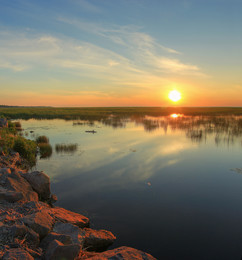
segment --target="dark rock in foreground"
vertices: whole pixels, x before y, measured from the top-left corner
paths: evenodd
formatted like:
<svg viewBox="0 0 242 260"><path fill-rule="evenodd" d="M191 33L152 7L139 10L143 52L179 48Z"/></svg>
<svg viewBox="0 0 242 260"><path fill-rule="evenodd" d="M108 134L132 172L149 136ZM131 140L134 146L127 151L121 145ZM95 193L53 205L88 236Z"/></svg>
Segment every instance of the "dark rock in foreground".
<svg viewBox="0 0 242 260"><path fill-rule="evenodd" d="M11 259L16 260L14 259L19 260L34 260L34 258L26 251L20 248L12 248L10 249L6 252L4 254L2 259L5 260L9 260Z"/></svg>
<svg viewBox="0 0 242 260"><path fill-rule="evenodd" d="M7 201L11 200L11 192L15 192L15 194L12 193L13 200L17 200L15 199L18 198L23 197L20 199L26 201L30 201L32 200L37 201L38 199L38 193L34 192L29 182L25 180L25 179L21 177L21 172L16 169L12 168L4 168L0 169L0 179L1 197L2 201L5 197ZM22 195L18 194L21 193Z"/></svg>
<svg viewBox="0 0 242 260"><path fill-rule="evenodd" d="M105 251L107 252L100 253L86 259L93 260L128 260L132 259L143 260L153 260L157 259L155 258L149 254L146 253L136 249L128 247L121 247L116 249Z"/></svg>
<svg viewBox="0 0 242 260"><path fill-rule="evenodd" d="M21 174L23 175L21 176L24 177L29 183L35 192L36 191L38 194L40 199L43 200L47 200L49 199L51 194L50 191L50 179L44 172L40 171L33 171L35 172Z"/></svg>
<svg viewBox="0 0 242 260"><path fill-rule="evenodd" d="M108 248L108 246L112 245L116 238L110 231L104 230L95 230L88 228L84 228L81 234L81 235L83 238L83 244L84 248L88 251L102 251Z"/></svg>
<svg viewBox="0 0 242 260"><path fill-rule="evenodd" d="M86 217L80 214L73 212L70 211L60 207L56 207L52 209L53 214L56 220L64 223L70 223L77 226L81 228L88 227L89 225L89 219Z"/></svg>
<svg viewBox="0 0 242 260"><path fill-rule="evenodd" d="M51 231L54 221L53 217L49 214L49 210L47 209L43 209L33 214L25 216L25 217L21 219L23 223L32 229L37 233L39 234L40 238L42 238L48 235L49 232Z"/></svg>
<svg viewBox="0 0 242 260"><path fill-rule="evenodd" d="M30 260L34 259L59 260L63 259L67 260L82 259L144 259L151 260L155 259L151 255L135 249L127 247L123 247L107 251L104 251L114 242L116 238L111 232L104 230L94 230L89 228L89 219L81 214L75 213L60 207L53 207L52 203L56 201L57 197L50 192L50 182L49 178L45 173L36 171L29 173L19 170L16 166L21 159L18 154L13 153L14 158L0 159L0 255L0 259L17 259ZM7 161L11 162L11 166L7 167ZM2 164L5 168L1 168Z"/></svg>
<svg viewBox="0 0 242 260"><path fill-rule="evenodd" d="M57 240L53 240L49 245L45 254L45 259L48 260L52 260L57 259L55 260L62 259L75 259L79 254L81 248L79 244L73 244L65 245L59 241Z"/></svg>

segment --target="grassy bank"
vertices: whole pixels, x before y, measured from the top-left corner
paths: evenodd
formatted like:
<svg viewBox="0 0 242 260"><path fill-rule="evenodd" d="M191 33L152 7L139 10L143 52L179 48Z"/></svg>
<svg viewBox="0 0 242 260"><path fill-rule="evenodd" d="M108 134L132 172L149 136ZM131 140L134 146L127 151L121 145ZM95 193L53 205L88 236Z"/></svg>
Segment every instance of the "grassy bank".
<svg viewBox="0 0 242 260"><path fill-rule="evenodd" d="M36 142L26 139L18 134L18 131L16 130L16 126L10 122L9 123L9 127L0 128L0 151L2 155L8 155L12 153L10 152L18 152L21 156L27 160L30 166L33 166L36 162L36 150L37 146Z"/></svg>
<svg viewBox="0 0 242 260"><path fill-rule="evenodd" d="M120 117L140 115L161 116L169 115L173 113L179 113L187 115L231 115L229 114L238 115L242 115L242 107L109 107L81 108L77 107L73 108L66 108L44 107L0 107L0 114L8 118L15 119L28 119L32 118L41 119L50 119L59 118L69 120L73 119L94 120L99 120L104 119L111 115L115 115Z"/></svg>

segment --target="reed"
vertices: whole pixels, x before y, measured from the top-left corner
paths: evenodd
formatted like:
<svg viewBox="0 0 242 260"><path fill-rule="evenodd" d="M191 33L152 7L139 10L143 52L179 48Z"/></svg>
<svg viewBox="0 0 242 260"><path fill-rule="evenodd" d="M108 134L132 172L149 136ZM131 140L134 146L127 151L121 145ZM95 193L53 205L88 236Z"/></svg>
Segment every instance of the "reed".
<svg viewBox="0 0 242 260"><path fill-rule="evenodd" d="M44 136L38 136L36 139L37 144L44 144L42 143L48 144L49 142L49 141L48 137Z"/></svg>
<svg viewBox="0 0 242 260"><path fill-rule="evenodd" d="M64 152L75 152L77 150L77 146L79 145L75 144L56 144L55 147L55 149L57 153Z"/></svg>

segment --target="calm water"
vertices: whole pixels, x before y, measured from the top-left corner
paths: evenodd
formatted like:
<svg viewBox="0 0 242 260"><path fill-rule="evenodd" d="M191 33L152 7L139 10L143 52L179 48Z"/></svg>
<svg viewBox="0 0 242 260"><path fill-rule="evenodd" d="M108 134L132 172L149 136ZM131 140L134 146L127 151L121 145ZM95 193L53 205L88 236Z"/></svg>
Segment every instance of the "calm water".
<svg viewBox="0 0 242 260"><path fill-rule="evenodd" d="M118 238L112 248L124 245L134 247L150 253L159 259L241 259L242 251L242 119L237 117L216 118L178 117L147 118L143 119L137 117L132 119L120 120L113 118L104 122L93 122L54 120L34 120L22 121L22 125L29 138L33 138L37 135L45 135L49 137L53 150L52 157L38 160L37 169L44 170L52 179L52 190L59 198L58 205L86 215L90 218L93 229L107 229L113 232ZM77 149L72 152L57 153L54 146L61 143L68 144L77 144ZM95 134L84 131L95 130Z"/></svg>

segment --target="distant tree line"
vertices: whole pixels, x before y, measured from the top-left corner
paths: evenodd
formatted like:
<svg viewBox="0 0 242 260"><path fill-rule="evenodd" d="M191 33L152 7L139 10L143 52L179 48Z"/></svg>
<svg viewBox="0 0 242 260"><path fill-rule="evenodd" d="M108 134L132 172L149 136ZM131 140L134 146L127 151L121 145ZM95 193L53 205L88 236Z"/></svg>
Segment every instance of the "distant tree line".
<svg viewBox="0 0 242 260"><path fill-rule="evenodd" d="M0 107L16 107L14 106L4 105L0 105Z"/></svg>

